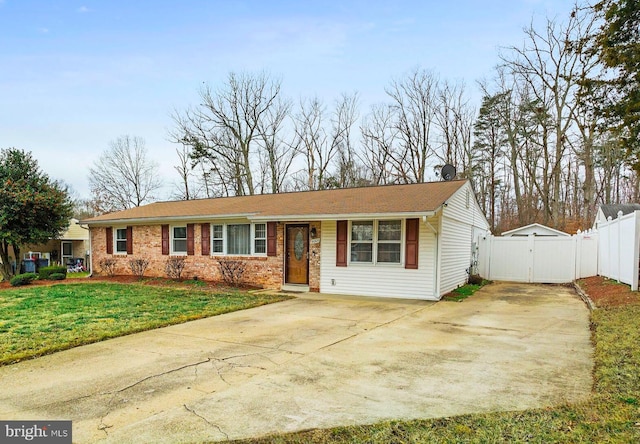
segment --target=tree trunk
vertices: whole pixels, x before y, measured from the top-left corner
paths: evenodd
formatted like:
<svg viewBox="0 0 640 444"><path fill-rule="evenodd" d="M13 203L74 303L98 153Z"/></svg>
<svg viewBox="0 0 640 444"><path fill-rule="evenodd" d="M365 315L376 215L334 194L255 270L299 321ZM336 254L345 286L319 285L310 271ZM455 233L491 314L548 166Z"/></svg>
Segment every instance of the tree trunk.
<svg viewBox="0 0 640 444"><path fill-rule="evenodd" d="M9 246L5 240L0 243L0 259L2 262L0 270L3 280L8 281L10 280L13 274L11 263L9 259L8 250L9 252Z"/></svg>

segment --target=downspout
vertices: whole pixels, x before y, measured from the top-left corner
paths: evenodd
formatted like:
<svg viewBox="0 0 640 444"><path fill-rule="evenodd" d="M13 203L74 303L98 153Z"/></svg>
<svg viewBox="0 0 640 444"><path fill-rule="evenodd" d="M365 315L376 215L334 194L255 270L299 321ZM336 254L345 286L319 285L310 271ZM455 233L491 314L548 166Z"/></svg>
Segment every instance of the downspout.
<svg viewBox="0 0 640 444"><path fill-rule="evenodd" d="M91 227L88 227L89 231L89 273L88 278L92 277L93 269L93 264L92 243L92 234Z"/></svg>
<svg viewBox="0 0 640 444"><path fill-rule="evenodd" d="M435 237L435 259L434 282L434 295L437 301L439 298L439 291L440 285L439 281L440 267L440 238L438 234L438 230L435 229L427 219L427 215L423 215L423 222L433 233ZM444 207L440 206L433 214L436 214Z"/></svg>

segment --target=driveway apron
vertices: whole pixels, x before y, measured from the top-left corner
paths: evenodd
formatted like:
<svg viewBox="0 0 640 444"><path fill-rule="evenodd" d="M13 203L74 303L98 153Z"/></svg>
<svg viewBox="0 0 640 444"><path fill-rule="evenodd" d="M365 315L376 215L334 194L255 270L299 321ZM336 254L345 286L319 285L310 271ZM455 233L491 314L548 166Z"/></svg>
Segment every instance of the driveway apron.
<svg viewBox="0 0 640 444"><path fill-rule="evenodd" d="M306 429L370 423L383 420L440 417L479 412L526 409L583 400L589 395L592 383L592 347L590 339L588 310L572 289L560 286L497 283L487 286L463 302L431 302L308 294L288 301L119 338L0 368L0 419L72 419L74 442L141 443L199 442L241 438Z"/></svg>

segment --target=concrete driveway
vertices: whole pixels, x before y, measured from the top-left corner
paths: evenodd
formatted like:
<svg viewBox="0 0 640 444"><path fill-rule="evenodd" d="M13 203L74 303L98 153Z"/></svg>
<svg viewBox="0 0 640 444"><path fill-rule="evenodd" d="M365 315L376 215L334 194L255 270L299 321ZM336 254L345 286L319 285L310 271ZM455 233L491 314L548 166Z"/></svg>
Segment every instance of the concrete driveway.
<svg viewBox="0 0 640 444"><path fill-rule="evenodd" d="M587 308L571 289L555 286L494 283L462 303L395 300L305 295L293 300L111 340L0 368L0 419L72 419L74 442L153 443L197 442L240 438L286 431L375 422L386 419L440 417L475 412L522 409L581 400L588 396L591 388L592 352Z"/></svg>

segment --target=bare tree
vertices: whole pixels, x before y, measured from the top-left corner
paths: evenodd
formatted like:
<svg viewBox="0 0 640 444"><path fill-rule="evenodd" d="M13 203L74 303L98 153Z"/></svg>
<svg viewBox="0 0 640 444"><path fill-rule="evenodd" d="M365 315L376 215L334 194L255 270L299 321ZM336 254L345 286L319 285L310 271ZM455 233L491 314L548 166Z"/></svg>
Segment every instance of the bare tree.
<svg viewBox="0 0 640 444"><path fill-rule="evenodd" d="M238 74L231 72L223 86L215 89L205 84L199 91L201 102L200 106L188 109L182 114L175 112L173 117L177 127L172 134L173 141L191 146L193 150L193 158L210 164L206 170L213 174L209 178L218 179L219 184L224 186L224 195L251 195L255 193L254 172L258 169L260 130L275 127L265 122L276 105L280 94L281 84L280 80L275 80L264 74Z"/></svg>
<svg viewBox="0 0 640 444"><path fill-rule="evenodd" d="M436 108L436 98L438 83L437 77L430 72L420 69L415 69L402 79L393 81L386 91L391 100L391 109L394 114L394 124L397 131L397 142L389 154L389 159L398 175L398 181L404 183L425 182L430 157L434 155L433 137L432 132L434 128Z"/></svg>
<svg viewBox="0 0 640 444"><path fill-rule="evenodd" d="M326 115L325 107L318 97L311 99L301 99L298 112L294 117L294 125L296 137L295 148L305 158L306 176L306 190L322 189L329 172L330 163L336 153L337 146L331 143L325 127Z"/></svg>
<svg viewBox="0 0 640 444"><path fill-rule="evenodd" d="M110 143L109 149L102 154L89 170L89 183L93 201L97 212L102 213L126 209L139 206L150 202L157 198L155 194L162 186L162 182L157 172L158 164L148 158L144 138L125 135L119 137Z"/></svg>
<svg viewBox="0 0 640 444"><path fill-rule="evenodd" d="M283 128L292 106L290 101L278 98L271 107L267 110L263 119L259 121L258 128L259 136L262 150L260 156L260 160L262 175L262 182L269 182L270 193L277 193L285 191L285 184L288 178L290 168L298 152L282 139Z"/></svg>
<svg viewBox="0 0 640 444"><path fill-rule="evenodd" d="M546 123L531 134L538 138L530 141L540 147L542 156L540 160L541 167L536 184L544 209L543 221L558 226L563 208L562 190L563 186L562 176L563 160L569 148L570 133L575 122L574 118L579 102L577 95L581 79L588 68L581 56L586 48L585 36L593 25L593 18L573 12L565 25L548 19L543 31L536 30L532 25L525 30L526 40L522 48L513 47L501 57L506 67L525 84L531 95L531 116L537 116L539 123Z"/></svg>
<svg viewBox="0 0 640 444"><path fill-rule="evenodd" d="M192 150L189 145L181 144L180 148L176 148L176 153L178 157L178 164L173 167L179 176L179 180L175 183L174 194L174 198L181 200L189 200L201 197L202 193L202 185L197 181L197 177L194 171L195 166L192 157Z"/></svg>
<svg viewBox="0 0 640 444"><path fill-rule="evenodd" d="M335 187L344 188L365 185L365 174L356 153L356 148L352 131L358 118L358 104L359 98L357 93L352 94L342 94L341 98L336 102L336 106L332 122L332 134L333 142L337 147L337 164L333 182Z"/></svg>
<svg viewBox="0 0 640 444"><path fill-rule="evenodd" d="M391 166L391 158L393 154L393 149L397 134L397 129L393 122L393 113L390 106L386 104L378 104L372 106L370 113L365 117L360 128L362 139L362 149L360 155L361 160L368 172L370 181L373 185L382 185L392 183L394 175Z"/></svg>

